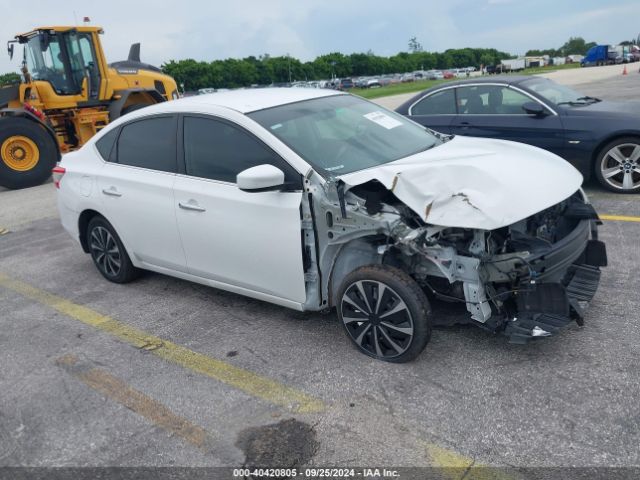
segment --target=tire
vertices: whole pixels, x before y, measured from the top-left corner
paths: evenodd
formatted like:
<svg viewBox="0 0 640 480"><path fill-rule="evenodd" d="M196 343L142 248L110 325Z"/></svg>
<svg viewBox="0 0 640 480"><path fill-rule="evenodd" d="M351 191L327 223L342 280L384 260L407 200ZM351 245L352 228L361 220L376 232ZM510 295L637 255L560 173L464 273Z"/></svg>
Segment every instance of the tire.
<svg viewBox="0 0 640 480"><path fill-rule="evenodd" d="M134 104L124 108L121 113L121 117L122 116L144 108L150 105L146 104Z"/></svg>
<svg viewBox="0 0 640 480"><path fill-rule="evenodd" d="M430 338L431 332L430 305L426 296L417 283L406 273L398 268L385 265L370 265L358 268L346 276L340 287L337 298L337 310L338 316L349 338L360 351L371 357L388 362L403 363L415 359L424 349ZM381 301L378 303L378 293L382 291Z"/></svg>
<svg viewBox="0 0 640 480"><path fill-rule="evenodd" d="M5 117L0 119L0 186L12 189L19 189L39 185L49 178L59 158L59 153L57 145L43 126L32 120L22 117Z"/></svg>
<svg viewBox="0 0 640 480"><path fill-rule="evenodd" d="M112 282L121 284L130 282L139 276L140 270L134 267L120 239L112 225L102 216L97 215L91 219L87 227L86 234L86 240L94 264L100 273L108 280Z"/></svg>
<svg viewBox="0 0 640 480"><path fill-rule="evenodd" d="M611 191L619 193L640 193L640 137L623 137L614 140L603 147L597 155L594 167L596 177L602 186Z"/></svg>

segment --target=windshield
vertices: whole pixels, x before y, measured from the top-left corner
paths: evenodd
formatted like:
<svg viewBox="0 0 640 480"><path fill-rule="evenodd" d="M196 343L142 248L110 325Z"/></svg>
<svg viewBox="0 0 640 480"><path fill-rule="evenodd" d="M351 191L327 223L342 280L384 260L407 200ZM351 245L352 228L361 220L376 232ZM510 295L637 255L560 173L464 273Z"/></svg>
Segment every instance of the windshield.
<svg viewBox="0 0 640 480"><path fill-rule="evenodd" d="M27 54L27 62L29 70L34 80L49 81L58 93L69 93L72 89L65 68L65 64L63 54L57 36L48 36L48 42L43 41L41 34L30 38L26 44Z"/></svg>
<svg viewBox="0 0 640 480"><path fill-rule="evenodd" d="M64 34L41 33L30 38L26 43L27 55L27 64L33 79L50 82L57 94L70 94L79 93L85 74L86 67L92 69L96 66L90 35L72 31ZM61 39L65 41L61 45Z"/></svg>
<svg viewBox="0 0 640 480"><path fill-rule="evenodd" d="M558 84L550 80L542 78L533 78L522 82L522 85L541 96L545 99L557 105L584 105L599 100L595 98L584 95L567 86Z"/></svg>
<svg viewBox="0 0 640 480"><path fill-rule="evenodd" d="M299 102L254 112L248 115L268 130L325 175L340 175L387 163L428 149L441 142L423 128L399 115L383 109L376 105L351 95L338 95Z"/></svg>

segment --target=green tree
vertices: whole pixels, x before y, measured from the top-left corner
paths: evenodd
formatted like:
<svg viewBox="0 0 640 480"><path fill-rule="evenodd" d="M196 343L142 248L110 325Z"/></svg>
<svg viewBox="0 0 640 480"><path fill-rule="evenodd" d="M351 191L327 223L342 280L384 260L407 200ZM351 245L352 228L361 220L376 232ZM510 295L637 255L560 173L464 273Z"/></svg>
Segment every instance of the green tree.
<svg viewBox="0 0 640 480"><path fill-rule="evenodd" d="M0 86L16 84L21 82L21 78L19 74L14 72L8 72L10 73L0 74Z"/></svg>
<svg viewBox="0 0 640 480"><path fill-rule="evenodd" d="M414 53L423 51L423 48L421 44L417 39L418 38L414 36L409 39L408 46L410 52Z"/></svg>
<svg viewBox="0 0 640 480"><path fill-rule="evenodd" d="M562 56L577 54L584 55L591 47L596 45L595 41L587 43L582 37L571 37L559 50Z"/></svg>

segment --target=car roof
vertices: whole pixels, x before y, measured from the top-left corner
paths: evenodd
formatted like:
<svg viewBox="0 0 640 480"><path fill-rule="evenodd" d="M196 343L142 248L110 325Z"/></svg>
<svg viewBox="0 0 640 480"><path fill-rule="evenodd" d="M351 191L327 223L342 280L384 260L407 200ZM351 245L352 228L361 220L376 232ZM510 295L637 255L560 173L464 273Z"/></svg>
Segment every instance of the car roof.
<svg viewBox="0 0 640 480"><path fill-rule="evenodd" d="M427 94L444 88L449 88L458 86L484 84L493 84L497 83L509 85L515 85L523 82L523 81L541 77L521 75L492 75L490 76L474 77L462 80L448 81L437 85L419 92L394 110L397 112L406 114L410 106L418 100Z"/></svg>
<svg viewBox="0 0 640 480"><path fill-rule="evenodd" d="M188 110L190 106L212 106L225 107L242 113L246 113L301 101L330 96L345 94L332 90L326 90L314 88L258 88L251 89L227 91L195 96L177 100L170 102L179 110Z"/></svg>
<svg viewBox="0 0 640 480"><path fill-rule="evenodd" d="M443 85L449 86L462 85L466 84L491 83L518 84L525 80L535 78L534 76L516 75L490 75L492 76L473 77L462 80L457 80L449 82ZM441 84L436 87L433 87L433 89L444 86ZM430 88L424 92L431 90Z"/></svg>

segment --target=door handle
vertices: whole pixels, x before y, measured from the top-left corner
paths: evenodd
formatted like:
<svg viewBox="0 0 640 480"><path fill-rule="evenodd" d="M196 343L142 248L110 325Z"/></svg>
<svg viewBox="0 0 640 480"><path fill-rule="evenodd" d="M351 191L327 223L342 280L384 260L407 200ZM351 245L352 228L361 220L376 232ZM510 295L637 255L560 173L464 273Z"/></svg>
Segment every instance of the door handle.
<svg viewBox="0 0 640 480"><path fill-rule="evenodd" d="M467 129L471 127L472 126L470 122L468 122L464 121L459 124L460 128L465 129Z"/></svg>
<svg viewBox="0 0 640 480"><path fill-rule="evenodd" d="M122 196L122 193L119 193L116 189L115 187L111 187L108 189L104 189L103 188L102 193L109 196L120 197Z"/></svg>
<svg viewBox="0 0 640 480"><path fill-rule="evenodd" d="M200 212L205 212L206 210L205 208L201 207L195 203L190 203L192 202L185 203L179 202L178 204L180 208L186 210L190 210Z"/></svg>

